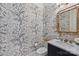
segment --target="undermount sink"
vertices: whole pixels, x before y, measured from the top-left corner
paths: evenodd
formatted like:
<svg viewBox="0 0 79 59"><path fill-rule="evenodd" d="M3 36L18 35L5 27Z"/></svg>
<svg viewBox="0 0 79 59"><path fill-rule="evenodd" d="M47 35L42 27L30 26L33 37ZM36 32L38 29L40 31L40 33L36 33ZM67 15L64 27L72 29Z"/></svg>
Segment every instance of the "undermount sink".
<svg viewBox="0 0 79 59"><path fill-rule="evenodd" d="M73 43L72 44L67 42L64 42L60 40L55 39L54 42L56 42L61 45L67 47L73 47L77 45Z"/></svg>

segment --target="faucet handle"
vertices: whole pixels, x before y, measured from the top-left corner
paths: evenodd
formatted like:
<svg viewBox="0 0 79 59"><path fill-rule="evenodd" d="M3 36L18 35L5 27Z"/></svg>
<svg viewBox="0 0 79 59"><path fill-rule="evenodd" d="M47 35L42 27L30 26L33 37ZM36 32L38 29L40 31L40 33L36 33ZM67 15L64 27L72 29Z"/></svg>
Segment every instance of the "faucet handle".
<svg viewBox="0 0 79 59"><path fill-rule="evenodd" d="M64 39L64 42L68 42L68 39Z"/></svg>

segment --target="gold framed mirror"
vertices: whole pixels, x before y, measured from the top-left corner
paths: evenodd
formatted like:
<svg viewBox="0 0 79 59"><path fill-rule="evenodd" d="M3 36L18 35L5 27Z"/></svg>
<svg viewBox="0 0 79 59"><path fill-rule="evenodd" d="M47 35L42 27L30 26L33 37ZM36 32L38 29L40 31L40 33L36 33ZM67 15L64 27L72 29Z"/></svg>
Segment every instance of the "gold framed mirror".
<svg viewBox="0 0 79 59"><path fill-rule="evenodd" d="M57 18L57 31L63 33L75 33L79 32L79 6L75 6L75 7L72 8L72 7L67 8L58 12L57 15L56 20Z"/></svg>

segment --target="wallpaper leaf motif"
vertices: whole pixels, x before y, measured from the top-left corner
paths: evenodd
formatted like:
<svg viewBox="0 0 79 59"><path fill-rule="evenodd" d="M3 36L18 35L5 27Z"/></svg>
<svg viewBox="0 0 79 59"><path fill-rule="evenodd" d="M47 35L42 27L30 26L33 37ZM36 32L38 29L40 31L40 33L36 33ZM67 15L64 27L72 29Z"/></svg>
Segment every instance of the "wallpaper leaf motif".
<svg viewBox="0 0 79 59"><path fill-rule="evenodd" d="M28 4L22 3L24 4L20 3L1 3L0 6L0 43L1 41L0 46L0 55L16 55L14 56L21 55L26 55L33 51L34 51L35 47L34 46L34 42L40 42L40 40L42 36L41 37L42 33L42 25L43 13L42 15L43 11L43 7L42 6L44 5L40 4ZM39 20L39 24L38 22ZM41 17L38 17L39 16Z"/></svg>

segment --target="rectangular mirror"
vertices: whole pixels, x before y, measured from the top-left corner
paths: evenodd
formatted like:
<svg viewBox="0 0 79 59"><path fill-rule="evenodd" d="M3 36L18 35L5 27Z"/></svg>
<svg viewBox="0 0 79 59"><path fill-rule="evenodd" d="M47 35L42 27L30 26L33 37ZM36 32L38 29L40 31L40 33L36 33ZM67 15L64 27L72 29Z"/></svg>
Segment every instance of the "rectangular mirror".
<svg viewBox="0 0 79 59"><path fill-rule="evenodd" d="M61 32L77 32L77 10L78 9L74 8L73 9L62 12L61 11L58 15L58 24L59 22L58 27L58 31Z"/></svg>

